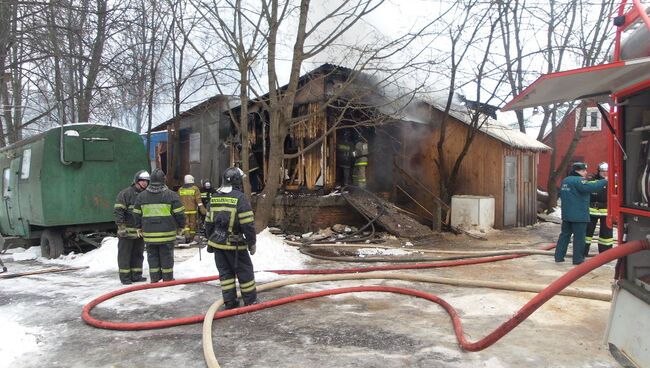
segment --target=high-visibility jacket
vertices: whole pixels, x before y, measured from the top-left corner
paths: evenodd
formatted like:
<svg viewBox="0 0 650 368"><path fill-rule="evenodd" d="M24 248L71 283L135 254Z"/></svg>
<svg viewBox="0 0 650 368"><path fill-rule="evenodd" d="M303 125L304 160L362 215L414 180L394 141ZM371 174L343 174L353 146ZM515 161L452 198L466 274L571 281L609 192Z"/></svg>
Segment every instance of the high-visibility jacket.
<svg viewBox="0 0 650 368"><path fill-rule="evenodd" d="M584 178L574 171L573 173L565 178L562 182L560 190L560 195L562 206L562 220L570 222L590 222L589 207L590 193L600 191L607 185L607 180L602 180L590 181Z"/></svg>
<svg viewBox="0 0 650 368"><path fill-rule="evenodd" d="M180 198L181 202L184 206L186 215L191 215L196 214L199 206L203 206L201 199L201 195L200 191L198 187L192 184L184 184L178 191Z"/></svg>
<svg viewBox="0 0 650 368"><path fill-rule="evenodd" d="M146 190L142 192L137 196L133 211L136 221L136 227L141 228L142 230L145 243L168 243L176 240L177 228L184 228L185 222L184 208L177 193L170 190L165 186L158 188L152 188L150 185Z"/></svg>
<svg viewBox="0 0 650 368"><path fill-rule="evenodd" d="M607 216L607 209L608 205L607 190L605 186L605 189L601 191L591 193L590 200L589 212L591 216ZM598 173L594 175L593 180L600 180L606 179L598 174Z"/></svg>
<svg viewBox="0 0 650 368"><path fill-rule="evenodd" d="M133 238L137 237L135 222L135 218L133 212L135 202L137 196L142 190L136 183L119 192L115 201L113 213L116 225L125 225L128 232L128 237Z"/></svg>
<svg viewBox="0 0 650 368"><path fill-rule="evenodd" d="M208 246L224 250L247 250L248 246L256 243L256 236L254 222L254 215L250 204L243 192L233 188L229 193L218 191L213 194L208 210L208 214L205 222L206 234L208 238Z"/></svg>

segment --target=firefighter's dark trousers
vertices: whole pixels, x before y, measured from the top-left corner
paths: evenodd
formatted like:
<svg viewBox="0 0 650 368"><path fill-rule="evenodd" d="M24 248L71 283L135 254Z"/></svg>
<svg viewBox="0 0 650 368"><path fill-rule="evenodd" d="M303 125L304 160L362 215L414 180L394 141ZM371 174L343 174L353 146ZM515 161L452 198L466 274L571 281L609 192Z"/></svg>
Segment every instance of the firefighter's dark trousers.
<svg viewBox="0 0 650 368"><path fill-rule="evenodd" d="M144 250L144 241L140 238L136 238L118 237L118 254L117 258L119 270L120 281L124 282L133 281L139 281L142 276L142 268L144 256L143 254Z"/></svg>
<svg viewBox="0 0 650 368"><path fill-rule="evenodd" d="M589 252L590 244L592 241L595 230L598 223L600 220L600 227L598 237L598 248L599 254L607 250L611 249L614 243L613 233L613 229L607 225L606 216L591 216L591 222L588 224L586 234L584 255L587 256Z"/></svg>
<svg viewBox="0 0 650 368"><path fill-rule="evenodd" d="M149 265L151 282L154 283L160 281L160 280L167 281L173 280L173 274L174 256L173 254L174 244L170 242L170 243L146 243L147 254L147 258Z"/></svg>
<svg viewBox="0 0 650 368"><path fill-rule="evenodd" d="M215 262L218 269L224 302L226 308L231 308L239 306L239 301L237 300L236 279L239 281L239 285L243 300L245 305L255 304L257 300L253 264L247 250L229 250L215 249Z"/></svg>

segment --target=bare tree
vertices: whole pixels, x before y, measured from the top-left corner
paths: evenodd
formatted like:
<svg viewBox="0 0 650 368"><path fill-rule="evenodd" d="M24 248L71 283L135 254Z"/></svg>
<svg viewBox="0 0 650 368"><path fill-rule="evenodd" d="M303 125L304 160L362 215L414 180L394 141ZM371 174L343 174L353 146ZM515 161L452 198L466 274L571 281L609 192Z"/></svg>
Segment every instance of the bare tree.
<svg viewBox="0 0 650 368"><path fill-rule="evenodd" d="M472 70L470 81L475 88L476 101L481 101L483 90L488 91L488 96L484 100L488 102L495 97L503 79L493 81L487 70L490 63L491 46L494 40L496 27L504 10L493 3L485 5L479 1L471 0L459 3L458 14L453 18L455 22L448 26L450 49L450 64L446 70L449 74L449 86L446 102L441 120L439 137L436 147L438 155L434 162L438 169L439 175L440 199L449 205L452 196L456 191L459 171L477 133L487 121L487 116L478 109L467 111L469 126L460 152L454 157L446 150L447 130L449 126L453 101L458 87L468 83L458 79L464 70ZM474 60L471 55L476 44L482 44L484 48L479 60ZM476 69L466 67L465 65L476 65Z"/></svg>
<svg viewBox="0 0 650 368"><path fill-rule="evenodd" d="M542 19L547 20L547 73L555 72L561 70L567 51L577 56L581 62L581 66L585 67L599 64L605 61L613 45L612 26L609 22L604 21L608 15L613 13L614 3L604 0L597 4L580 1L573 1L563 8L552 6ZM566 152L560 152L556 149L551 151L550 163L548 177L548 190L547 207L550 211L556 206L558 194L556 185L557 181L566 170L572 158L580 139L585 118L584 109L581 109L579 120L570 144ZM556 137L558 122L567 117L558 113L558 106L543 106L544 117L538 140L542 139L546 126L550 121L551 127L549 135L552 147L556 147ZM568 114L572 111L573 104L569 104L569 108L564 109ZM556 5L553 0L551 5Z"/></svg>

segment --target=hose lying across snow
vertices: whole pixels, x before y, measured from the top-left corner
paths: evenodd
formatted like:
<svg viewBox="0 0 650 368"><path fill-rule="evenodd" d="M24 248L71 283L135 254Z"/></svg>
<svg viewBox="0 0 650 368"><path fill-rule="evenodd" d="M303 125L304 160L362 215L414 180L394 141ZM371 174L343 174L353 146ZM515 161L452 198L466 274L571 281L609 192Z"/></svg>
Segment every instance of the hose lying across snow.
<svg viewBox="0 0 650 368"><path fill-rule="evenodd" d="M135 291L179 285L206 282L218 280L219 276L207 276L203 277L149 284L141 284L119 289L103 295L93 300L83 307L82 317L85 322L95 327L116 330L142 330L171 327L179 325L198 323L203 320L204 315L199 315L174 319L143 322L110 322L96 319L90 315L90 311L99 304L114 297ZM335 269L291 270L276 270L266 271L283 275L314 275L337 274L353 274L377 271L387 271L436 268L486 263L522 257L526 254L507 255L460 260L409 264L376 266L357 268ZM547 250L553 248L553 244L542 249ZM258 291L262 287L258 285Z"/></svg>
<svg viewBox="0 0 650 368"><path fill-rule="evenodd" d="M96 305L115 296L137 290L216 280L218 276L207 277L153 284L140 285L118 290L100 297L84 306L82 317L85 322L96 327L121 330L137 330L168 327L178 325L196 323L203 318L203 340L204 356L209 367L219 367L212 345L212 320L259 310L291 302L324 296L354 292L388 292L414 296L432 301L442 306L450 315L460 347L468 351L478 351L489 347L522 322L531 314L552 297L563 292L570 284L592 270L615 259L643 250L650 250L650 244L646 239L627 243L600 254L575 267L542 290L519 310L513 317L505 322L481 340L470 343L465 337L458 313L445 301L434 295L410 289L382 286L371 286L353 287L307 293L225 311L215 312L223 302L220 298L209 308L205 316L195 316L176 319L135 323L124 323L101 321L90 316L90 312ZM258 286L258 292L288 285L322 281L381 278L431 282L445 281L445 279L417 275L369 271L383 271L401 269L415 269L485 263L499 260L517 258L524 255L513 255L456 261L448 261L432 263L395 266L382 266L337 270L293 270L271 271L280 274L296 274L319 275L285 279ZM493 287L478 281L472 281L470 286ZM574 296L584 297L590 293L578 290ZM465 285L466 280L453 280L455 285ZM500 283L493 283L501 288L506 288ZM520 288L515 290L534 291ZM595 299L603 300L602 295Z"/></svg>

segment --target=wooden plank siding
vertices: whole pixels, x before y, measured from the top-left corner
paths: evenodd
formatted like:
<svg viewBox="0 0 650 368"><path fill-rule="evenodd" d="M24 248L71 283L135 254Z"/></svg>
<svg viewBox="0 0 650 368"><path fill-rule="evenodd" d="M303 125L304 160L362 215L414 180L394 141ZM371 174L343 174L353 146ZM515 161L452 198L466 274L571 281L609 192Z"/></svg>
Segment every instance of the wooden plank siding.
<svg viewBox="0 0 650 368"><path fill-rule="evenodd" d="M517 197L518 201L516 226L526 226L536 222L536 168L538 161L538 154L533 151L516 149L482 132L478 132L461 166L457 183L456 195L469 195L492 196L495 200L495 228L504 228L504 160L507 155L517 156ZM438 159L437 146L440 130L436 124L403 123L401 131L402 151L398 163L411 175L420 181L436 195L440 196L439 178L440 174L434 160ZM452 118L447 127L445 143L446 164L450 171L453 162L461 151L469 126ZM530 160L529 177L523 179L524 159ZM424 201L424 197L416 195L416 199ZM426 203L426 206L433 206L433 203Z"/></svg>

